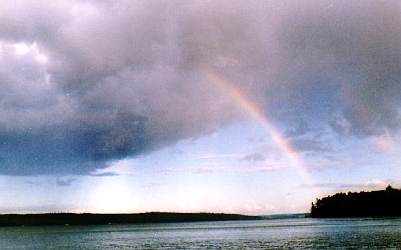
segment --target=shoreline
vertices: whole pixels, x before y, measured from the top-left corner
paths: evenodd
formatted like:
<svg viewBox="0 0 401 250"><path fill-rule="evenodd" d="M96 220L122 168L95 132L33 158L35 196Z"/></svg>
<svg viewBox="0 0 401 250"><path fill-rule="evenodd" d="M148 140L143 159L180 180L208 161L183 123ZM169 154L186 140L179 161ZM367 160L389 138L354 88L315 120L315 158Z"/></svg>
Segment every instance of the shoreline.
<svg viewBox="0 0 401 250"><path fill-rule="evenodd" d="M263 219L263 216L253 216L238 214L212 213L181 213L159 212L149 212L145 213L135 213L113 214L85 213L49 213L27 214L0 214L0 227L11 226L33 226L56 225L96 225L119 224L133 224L156 223L192 222L221 221L250 220L259 220Z"/></svg>

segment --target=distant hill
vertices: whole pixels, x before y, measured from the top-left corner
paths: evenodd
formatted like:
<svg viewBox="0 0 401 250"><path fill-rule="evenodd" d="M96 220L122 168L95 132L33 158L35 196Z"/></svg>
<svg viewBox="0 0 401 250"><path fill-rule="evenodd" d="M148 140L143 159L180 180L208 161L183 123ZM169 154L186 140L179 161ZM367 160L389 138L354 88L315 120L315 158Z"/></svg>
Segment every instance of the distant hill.
<svg viewBox="0 0 401 250"><path fill-rule="evenodd" d="M160 223L183 222L217 221L238 220L251 220L262 219L262 217L256 216L249 216L237 214L209 213L177 213L155 212L148 213L126 214L97 214L85 213L81 214L71 213L57 213L35 214L6 214L0 215L0 226L15 226L48 225L88 225L111 224L123 224L146 223Z"/></svg>
<svg viewBox="0 0 401 250"><path fill-rule="evenodd" d="M392 188L390 185L385 190L365 192L358 192L338 193L332 196L325 197L321 199L317 199L315 203L312 203L311 212L311 217L318 218L343 217L370 217L393 216L401 216L401 190Z"/></svg>

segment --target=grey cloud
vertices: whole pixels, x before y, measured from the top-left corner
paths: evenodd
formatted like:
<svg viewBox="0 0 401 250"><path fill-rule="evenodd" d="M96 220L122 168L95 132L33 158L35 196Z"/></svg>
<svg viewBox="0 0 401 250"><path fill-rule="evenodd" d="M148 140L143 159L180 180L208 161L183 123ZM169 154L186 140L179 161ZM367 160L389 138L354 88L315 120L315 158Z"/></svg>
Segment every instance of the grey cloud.
<svg viewBox="0 0 401 250"><path fill-rule="evenodd" d="M266 160L266 156L260 153L251 153L253 154L249 154L241 158L242 161L246 161L253 162L262 161Z"/></svg>
<svg viewBox="0 0 401 250"><path fill-rule="evenodd" d="M400 73L401 56L399 46L400 42L399 17L399 3L375 1L338 1L331 3L321 1L304 5L295 13L288 15L288 23L282 31L283 37L283 46L287 48L288 56L294 58L292 62L284 60L284 67L288 72L294 70L299 74L289 74L289 77L297 76L300 87L299 95L307 95L304 80L309 81L306 85L319 88L327 88L342 95L334 98L340 101L337 105L351 125L352 133L359 134L366 134L379 133L383 130L394 130L399 128L399 112L401 85L397 83ZM316 110L326 106L326 111L333 111L333 107L329 107L330 103L321 100Z"/></svg>
<svg viewBox="0 0 401 250"><path fill-rule="evenodd" d="M102 173L96 174L98 173L93 173L90 175L94 176L101 177L106 177L119 176L119 174L110 172L105 172L107 173Z"/></svg>
<svg viewBox="0 0 401 250"><path fill-rule="evenodd" d="M0 159L2 174L23 175L68 173L87 174L98 168L105 167L107 161L148 153L155 149L173 144L182 139L206 135L227 124L244 118L244 114L233 101L205 77L204 65L229 80L260 107L273 122L297 128L288 135L304 135L310 127L303 125L304 120L317 127L332 126L335 132L344 129L336 115L348 123L349 135L367 135L398 131L401 123L399 111L401 99L400 71L401 65L399 3L370 1L302 1L294 2L228 1L80 1L17 1L0 3ZM35 44L36 48L23 55L16 55L14 43ZM38 61L38 53L48 59L47 63ZM295 142L301 150L308 142Z"/></svg>
<svg viewBox="0 0 401 250"><path fill-rule="evenodd" d="M296 127L291 129L288 129L285 133L284 135L288 138L296 137L304 135L313 130L309 127L308 123L303 120L300 120L296 125Z"/></svg>
<svg viewBox="0 0 401 250"><path fill-rule="evenodd" d="M351 131L351 124L342 114L336 113L335 112L329 122L331 126L331 128L337 132L337 133L345 135L349 135Z"/></svg>
<svg viewBox="0 0 401 250"><path fill-rule="evenodd" d="M320 139L316 138L311 138L303 137L301 138L297 138L290 140L291 144L297 151L302 152L326 152L331 150L331 148L329 144Z"/></svg>
<svg viewBox="0 0 401 250"><path fill-rule="evenodd" d="M61 178L61 177L56 180L56 185L61 186L71 186L72 184L76 179L74 178L69 178L65 177Z"/></svg>

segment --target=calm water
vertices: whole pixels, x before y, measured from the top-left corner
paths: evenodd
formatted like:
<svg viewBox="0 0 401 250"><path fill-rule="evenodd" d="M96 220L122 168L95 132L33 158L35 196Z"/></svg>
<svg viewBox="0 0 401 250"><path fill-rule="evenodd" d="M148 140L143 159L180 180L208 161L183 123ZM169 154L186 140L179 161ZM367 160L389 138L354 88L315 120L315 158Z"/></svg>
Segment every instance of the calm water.
<svg viewBox="0 0 401 250"><path fill-rule="evenodd" d="M344 248L401 248L401 219L315 219L285 219L254 221L185 223L134 225L77 226L18 227L0 228L0 249L129 249L133 248L144 249L156 249L161 248L166 249L252 249L259 248L263 249L280 248L333 248L337 247Z"/></svg>

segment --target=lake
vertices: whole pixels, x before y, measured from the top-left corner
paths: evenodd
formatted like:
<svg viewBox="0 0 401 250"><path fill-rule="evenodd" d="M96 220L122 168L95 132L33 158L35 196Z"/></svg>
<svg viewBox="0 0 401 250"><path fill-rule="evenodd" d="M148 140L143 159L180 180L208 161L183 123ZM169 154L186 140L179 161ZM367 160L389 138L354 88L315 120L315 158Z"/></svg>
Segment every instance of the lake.
<svg viewBox="0 0 401 250"><path fill-rule="evenodd" d="M281 219L246 221L204 222L128 225L66 226L9 227L0 227L0 249L135 249L225 249L229 248L240 249L247 248L251 249L292 248L334 248L338 247L355 248L367 247L372 248L401 248L401 218L389 219L360 218L356 219L327 219L293 218L291 219Z"/></svg>

